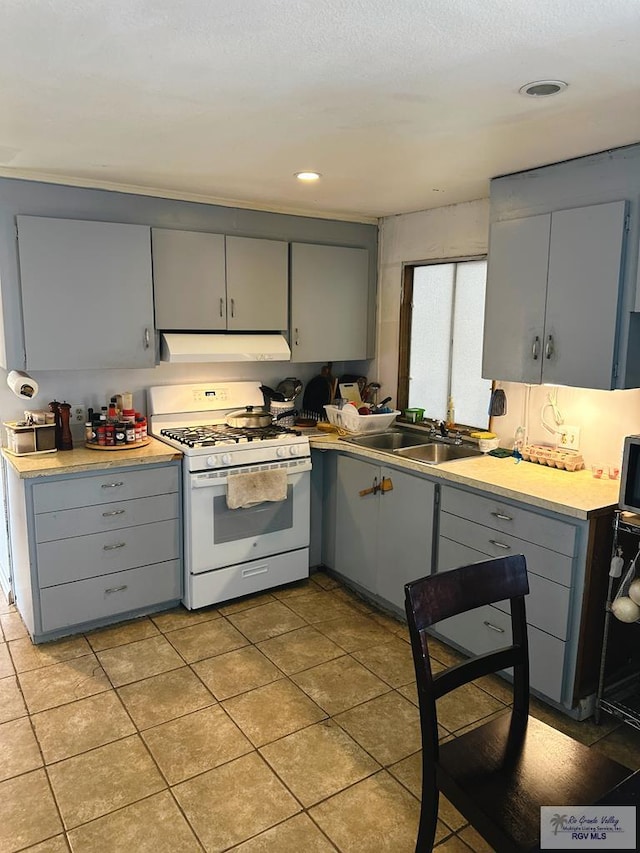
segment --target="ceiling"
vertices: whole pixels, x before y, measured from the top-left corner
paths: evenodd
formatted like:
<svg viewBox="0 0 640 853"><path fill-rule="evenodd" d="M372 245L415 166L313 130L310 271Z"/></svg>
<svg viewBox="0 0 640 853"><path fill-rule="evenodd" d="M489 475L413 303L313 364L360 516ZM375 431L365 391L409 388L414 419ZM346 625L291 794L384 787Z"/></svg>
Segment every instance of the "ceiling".
<svg viewBox="0 0 640 853"><path fill-rule="evenodd" d="M640 0L455 0L41 0L2 0L0 43L0 174L91 186L129 187L152 194L366 221L381 216L431 208L487 196L490 177L640 141ZM566 92L545 99L525 98L517 93L525 82L551 78L569 82ZM324 177L315 185L301 185L292 175L302 169L316 169Z"/></svg>

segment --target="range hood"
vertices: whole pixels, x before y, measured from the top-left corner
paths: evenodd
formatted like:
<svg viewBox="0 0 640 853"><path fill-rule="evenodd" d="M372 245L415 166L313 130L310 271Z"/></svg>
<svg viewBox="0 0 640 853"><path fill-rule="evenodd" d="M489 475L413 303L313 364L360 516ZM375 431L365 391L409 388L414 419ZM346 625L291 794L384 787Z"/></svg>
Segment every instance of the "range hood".
<svg viewBox="0 0 640 853"><path fill-rule="evenodd" d="M161 333L161 361L177 363L237 362L290 361L291 351L284 337L278 334L241 334L179 333Z"/></svg>

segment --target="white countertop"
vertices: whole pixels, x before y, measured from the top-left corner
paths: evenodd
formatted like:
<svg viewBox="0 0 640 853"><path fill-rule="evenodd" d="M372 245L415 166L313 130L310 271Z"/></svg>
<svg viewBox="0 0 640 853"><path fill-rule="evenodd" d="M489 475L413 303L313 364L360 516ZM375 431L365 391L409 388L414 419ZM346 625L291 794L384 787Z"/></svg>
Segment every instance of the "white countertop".
<svg viewBox="0 0 640 853"><path fill-rule="evenodd" d="M356 446L340 440L336 434L326 433L319 435L310 434L311 448L319 450L340 450L383 464L389 464L402 469L415 471L438 480L471 487L499 496L583 520L609 511L617 506L618 501L619 481L593 478L590 471L569 472L534 463L522 461L516 463L512 457L502 459L486 455L434 465L429 465L404 458L394 457L387 453Z"/></svg>

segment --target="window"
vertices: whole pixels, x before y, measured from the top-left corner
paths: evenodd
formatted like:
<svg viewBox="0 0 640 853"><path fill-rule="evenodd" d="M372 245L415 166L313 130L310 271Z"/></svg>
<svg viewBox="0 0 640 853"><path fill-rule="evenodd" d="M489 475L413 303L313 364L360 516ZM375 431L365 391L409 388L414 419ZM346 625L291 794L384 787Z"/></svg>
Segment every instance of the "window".
<svg viewBox="0 0 640 853"><path fill-rule="evenodd" d="M492 382L481 377L484 308L486 280L486 259L472 259L461 261L405 266L401 319L400 362L398 396L399 408L416 407L425 409L425 418L446 420L448 399L453 398L456 423L486 429L489 421L488 409Z"/></svg>

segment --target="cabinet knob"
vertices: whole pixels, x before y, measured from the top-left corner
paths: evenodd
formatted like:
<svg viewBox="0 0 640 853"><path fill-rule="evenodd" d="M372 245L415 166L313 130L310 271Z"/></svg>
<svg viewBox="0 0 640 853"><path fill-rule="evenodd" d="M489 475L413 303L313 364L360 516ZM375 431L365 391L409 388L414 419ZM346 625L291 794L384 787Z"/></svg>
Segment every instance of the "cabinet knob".
<svg viewBox="0 0 640 853"><path fill-rule="evenodd" d="M151 337L149 328L147 327L144 332L144 345L145 349L149 349L150 345L150 341Z"/></svg>
<svg viewBox="0 0 640 853"><path fill-rule="evenodd" d="M299 329L295 327L294 332L294 344L295 346L299 346Z"/></svg>
<svg viewBox="0 0 640 853"><path fill-rule="evenodd" d="M115 510L101 513L103 517L110 517L125 514L126 510L122 509L118 509L120 510Z"/></svg>
<svg viewBox="0 0 640 853"><path fill-rule="evenodd" d="M219 312L221 319L224 315L224 299L220 297L219 302Z"/></svg>
<svg viewBox="0 0 640 853"><path fill-rule="evenodd" d="M128 587L128 585L121 585L123 586L119 586L105 589L105 594L112 594L117 592L126 590Z"/></svg>
<svg viewBox="0 0 640 853"><path fill-rule="evenodd" d="M103 484L102 483L101 488L115 488L119 487L123 485L123 481L118 481L120 482L115 482Z"/></svg>
<svg viewBox="0 0 640 853"><path fill-rule="evenodd" d="M231 310L231 317L234 318L235 316L235 299L231 298L230 302Z"/></svg>
<svg viewBox="0 0 640 853"><path fill-rule="evenodd" d="M496 632L503 634L505 633L504 629L494 625L488 621L485 620L483 623L485 626Z"/></svg>
<svg viewBox="0 0 640 853"><path fill-rule="evenodd" d="M511 550L511 546L505 543L498 541L499 540L490 539L489 542L496 547L505 550Z"/></svg>
<svg viewBox="0 0 640 853"><path fill-rule="evenodd" d="M126 546L126 542L122 542L110 545L105 545L103 546L103 550L107 551L114 550L122 548Z"/></svg>

